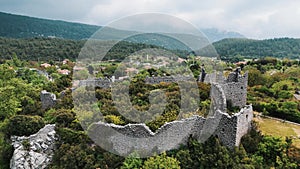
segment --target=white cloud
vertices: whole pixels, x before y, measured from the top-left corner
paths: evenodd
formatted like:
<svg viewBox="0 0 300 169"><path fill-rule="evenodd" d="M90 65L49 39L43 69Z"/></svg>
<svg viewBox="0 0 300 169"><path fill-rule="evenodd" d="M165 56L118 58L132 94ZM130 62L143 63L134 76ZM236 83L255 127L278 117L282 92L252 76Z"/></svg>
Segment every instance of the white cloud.
<svg viewBox="0 0 300 169"><path fill-rule="evenodd" d="M300 37L300 24L299 20L300 16L300 1L292 0L247 0L243 1L239 0L212 0L208 1L182 0L97 0L72 0L68 1L50 0L29 0L25 1L13 0L8 1L4 0L0 0L0 11L3 11L47 18L58 19L82 22L86 23L104 25L122 17L139 13L147 13L152 12L170 14L186 20L198 27L214 27L220 29L240 32L245 35L252 38L267 38L285 36Z"/></svg>

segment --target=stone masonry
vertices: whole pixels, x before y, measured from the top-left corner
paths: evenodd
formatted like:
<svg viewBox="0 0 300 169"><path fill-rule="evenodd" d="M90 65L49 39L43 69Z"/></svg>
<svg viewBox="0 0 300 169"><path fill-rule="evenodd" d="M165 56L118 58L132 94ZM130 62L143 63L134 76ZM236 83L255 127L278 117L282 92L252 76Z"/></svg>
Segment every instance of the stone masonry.
<svg viewBox="0 0 300 169"><path fill-rule="evenodd" d="M53 107L56 103L56 95L52 93L45 91L47 90L42 90L44 91L41 91L40 97L42 105L43 110L44 109L47 109Z"/></svg>
<svg viewBox="0 0 300 169"><path fill-rule="evenodd" d="M209 137L213 135L218 137L222 143L224 145L232 149L236 146L239 146L242 137L250 130L253 117L252 105L246 105L247 86L248 74L241 75L239 72L234 72L226 78L219 75L221 74L211 74L207 76L212 86L211 94L212 102L212 107L209 116L205 118L199 116L195 116L185 119L166 123L155 132L153 132L144 124L130 124L123 126L101 122L96 123L92 125L89 130L89 136L97 143L107 148L112 152L126 156L136 150L143 157L150 155L154 152L160 152L178 148L181 144L186 144L189 137L192 136L200 142L204 142ZM239 112L230 116L226 111L226 106L227 100L231 100L232 104L241 108ZM150 79L150 83L158 82L158 83L162 81L160 76L159 80ZM168 78L168 82L173 81Z"/></svg>

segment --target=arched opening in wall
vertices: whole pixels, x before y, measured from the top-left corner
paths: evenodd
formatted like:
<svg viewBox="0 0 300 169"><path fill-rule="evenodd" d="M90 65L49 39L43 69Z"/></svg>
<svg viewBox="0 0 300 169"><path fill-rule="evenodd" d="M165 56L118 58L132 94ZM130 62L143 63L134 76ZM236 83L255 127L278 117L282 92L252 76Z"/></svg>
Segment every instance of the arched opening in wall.
<svg viewBox="0 0 300 169"><path fill-rule="evenodd" d="M223 134L225 131L225 129L223 127L222 130Z"/></svg>
<svg viewBox="0 0 300 169"><path fill-rule="evenodd" d="M246 115L246 119L248 119L248 115Z"/></svg>
<svg viewBox="0 0 300 169"><path fill-rule="evenodd" d="M241 87L242 91L244 89L242 85Z"/></svg>

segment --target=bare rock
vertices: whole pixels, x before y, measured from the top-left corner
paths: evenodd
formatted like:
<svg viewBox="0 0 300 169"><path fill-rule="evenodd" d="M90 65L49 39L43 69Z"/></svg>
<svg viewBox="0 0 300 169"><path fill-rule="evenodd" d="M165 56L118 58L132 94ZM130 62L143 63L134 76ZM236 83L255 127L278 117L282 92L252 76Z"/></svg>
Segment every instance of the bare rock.
<svg viewBox="0 0 300 169"><path fill-rule="evenodd" d="M51 125L47 125L43 128L39 130L36 134L31 135L28 137L21 136L23 137L13 136L11 137L12 143L13 146L15 150L14 151L13 156L10 162L10 168L13 169L42 169L46 168L49 163L51 162L55 146L54 146L56 138L55 133L55 125L53 124Z"/></svg>

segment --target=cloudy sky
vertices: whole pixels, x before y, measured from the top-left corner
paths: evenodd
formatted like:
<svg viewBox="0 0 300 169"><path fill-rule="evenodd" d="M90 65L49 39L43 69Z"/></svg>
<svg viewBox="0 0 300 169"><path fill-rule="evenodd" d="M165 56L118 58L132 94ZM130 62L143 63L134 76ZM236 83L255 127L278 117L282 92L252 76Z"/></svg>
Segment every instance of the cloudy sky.
<svg viewBox="0 0 300 169"><path fill-rule="evenodd" d="M105 25L113 21L125 16L141 13L151 12L169 14L185 20L200 28L217 28L223 30L238 32L250 38L255 38L260 39L278 37L293 37L300 38L300 0L208 0L205 1L201 0L0 0L0 11L37 17L44 18L72 21L90 24Z"/></svg>

